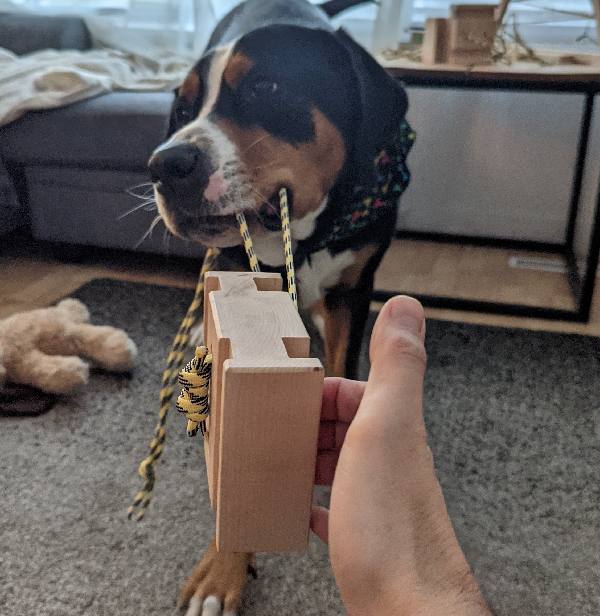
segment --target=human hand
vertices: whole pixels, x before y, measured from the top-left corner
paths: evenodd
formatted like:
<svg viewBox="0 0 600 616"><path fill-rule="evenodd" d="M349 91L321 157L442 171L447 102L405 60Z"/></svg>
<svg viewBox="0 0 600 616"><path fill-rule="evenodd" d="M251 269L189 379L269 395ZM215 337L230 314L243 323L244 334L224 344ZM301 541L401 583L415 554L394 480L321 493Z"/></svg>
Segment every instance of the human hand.
<svg viewBox="0 0 600 616"><path fill-rule="evenodd" d="M311 523L312 530L329 544L332 567L346 608L351 615L387 614L468 615L489 614L457 540L447 513L443 496L434 468L423 419L422 396L426 357L424 346L425 325L423 309L417 301L406 297L396 297L383 306L374 328L370 346L371 369L368 383L332 378L325 381L316 475L316 484L332 484L330 510L314 507Z"/></svg>

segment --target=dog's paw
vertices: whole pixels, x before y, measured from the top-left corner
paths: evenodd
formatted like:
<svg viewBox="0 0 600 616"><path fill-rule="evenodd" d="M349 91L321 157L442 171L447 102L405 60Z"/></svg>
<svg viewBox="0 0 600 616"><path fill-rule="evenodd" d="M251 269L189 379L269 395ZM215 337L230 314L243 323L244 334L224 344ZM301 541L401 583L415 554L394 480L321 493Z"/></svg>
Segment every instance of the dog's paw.
<svg viewBox="0 0 600 616"><path fill-rule="evenodd" d="M238 608L249 571L253 569L253 555L248 553L217 552L214 540L201 561L197 565L183 587L179 599L179 608L188 608L184 616L235 616Z"/></svg>
<svg viewBox="0 0 600 616"><path fill-rule="evenodd" d="M203 323L201 320L198 324L193 327L190 331L189 345L194 348L198 346L202 346L204 344L203 329Z"/></svg>

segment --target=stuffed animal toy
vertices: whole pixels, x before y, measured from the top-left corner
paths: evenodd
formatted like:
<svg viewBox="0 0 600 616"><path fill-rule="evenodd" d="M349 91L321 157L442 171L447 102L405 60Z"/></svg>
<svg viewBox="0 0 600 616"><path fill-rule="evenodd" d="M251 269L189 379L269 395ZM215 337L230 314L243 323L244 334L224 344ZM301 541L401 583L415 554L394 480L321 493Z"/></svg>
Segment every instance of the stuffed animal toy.
<svg viewBox="0 0 600 616"><path fill-rule="evenodd" d="M118 372L130 370L133 366L137 351L135 344L124 331L112 327L91 325L89 311L83 303L74 299L65 299L55 306L18 313L0 321L0 389L5 381L30 386L51 394L65 394L86 383L89 376L89 365L80 356L107 370Z"/></svg>

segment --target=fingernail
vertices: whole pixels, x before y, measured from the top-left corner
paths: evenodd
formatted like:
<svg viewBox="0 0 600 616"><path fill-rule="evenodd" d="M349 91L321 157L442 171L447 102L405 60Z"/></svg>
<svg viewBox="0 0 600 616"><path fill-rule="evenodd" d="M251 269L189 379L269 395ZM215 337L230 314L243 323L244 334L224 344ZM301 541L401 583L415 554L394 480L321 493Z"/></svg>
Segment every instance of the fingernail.
<svg viewBox="0 0 600 616"><path fill-rule="evenodd" d="M418 335L421 333L424 323L424 321L420 307L413 306L402 300L392 301L390 308L390 314L396 326L414 335Z"/></svg>

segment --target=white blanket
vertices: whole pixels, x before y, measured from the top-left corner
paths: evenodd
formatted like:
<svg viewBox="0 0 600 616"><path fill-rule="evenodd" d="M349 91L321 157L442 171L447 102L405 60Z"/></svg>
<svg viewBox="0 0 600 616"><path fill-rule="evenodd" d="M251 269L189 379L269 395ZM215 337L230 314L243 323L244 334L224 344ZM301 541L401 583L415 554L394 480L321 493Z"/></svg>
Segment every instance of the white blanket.
<svg viewBox="0 0 600 616"><path fill-rule="evenodd" d="M190 58L172 55L156 61L141 56L108 49L97 49L86 51L66 51L44 50L19 57L4 48L0 48L0 126L15 120L27 111L59 107L106 92L119 90L140 91L168 91L180 84L192 63Z"/></svg>

